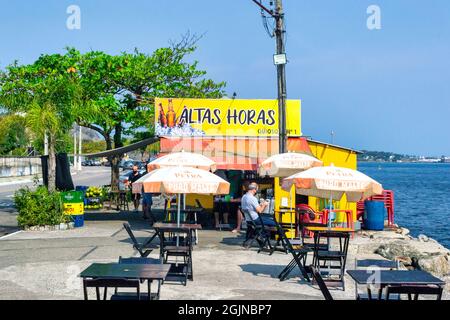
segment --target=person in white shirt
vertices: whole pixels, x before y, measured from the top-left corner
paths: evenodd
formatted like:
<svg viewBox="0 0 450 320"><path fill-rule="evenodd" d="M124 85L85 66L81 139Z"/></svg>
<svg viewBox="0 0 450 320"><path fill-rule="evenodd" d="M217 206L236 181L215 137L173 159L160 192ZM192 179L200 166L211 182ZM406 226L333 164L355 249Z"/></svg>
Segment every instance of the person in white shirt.
<svg viewBox="0 0 450 320"><path fill-rule="evenodd" d="M258 190L258 185L254 182L249 184L247 193L242 197L241 202L241 209L248 211L252 219L256 224L260 224L259 214L261 214L269 204L268 202L264 202L260 204L255 196ZM275 226L276 224L271 218L261 217L265 226Z"/></svg>

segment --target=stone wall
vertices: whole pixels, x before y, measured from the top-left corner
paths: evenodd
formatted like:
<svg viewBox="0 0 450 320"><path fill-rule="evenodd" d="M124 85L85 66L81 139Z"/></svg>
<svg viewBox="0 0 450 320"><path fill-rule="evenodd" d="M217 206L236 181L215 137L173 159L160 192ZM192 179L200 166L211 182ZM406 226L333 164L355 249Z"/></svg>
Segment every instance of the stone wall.
<svg viewBox="0 0 450 320"><path fill-rule="evenodd" d="M0 157L0 177L9 177L28 176L32 175L41 174L42 170L41 165L41 161L40 157Z"/></svg>

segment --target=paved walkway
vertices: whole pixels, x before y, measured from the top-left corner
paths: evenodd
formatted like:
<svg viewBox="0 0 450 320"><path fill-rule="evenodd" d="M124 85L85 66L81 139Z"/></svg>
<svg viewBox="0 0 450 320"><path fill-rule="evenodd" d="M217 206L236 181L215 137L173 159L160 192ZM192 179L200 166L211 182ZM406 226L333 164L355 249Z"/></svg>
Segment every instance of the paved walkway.
<svg viewBox="0 0 450 320"><path fill-rule="evenodd" d="M125 231L122 227L122 221L86 221L85 227L66 231L28 232L23 231L8 236L0 241L0 299L82 299L81 279L76 276L92 262L102 262L117 261L119 256L136 256ZM289 261L291 256L281 253L275 253L271 256L264 254L257 254L255 249L246 250L241 245L243 235L237 235L230 232L221 232L210 230L200 231L200 242L194 251L194 281L185 286L174 284L165 284L162 288L161 299L322 299L320 291L299 280L298 275L285 282L281 282L275 277ZM129 222L139 238L148 237L149 233L145 224L137 219ZM334 292L337 298L351 297L354 291L349 287L346 292ZM157 257L158 251L150 255Z"/></svg>
<svg viewBox="0 0 450 320"><path fill-rule="evenodd" d="M10 235L0 240L0 299L83 299L81 281L77 275L92 262L114 262L121 256L137 256L122 225L122 216L116 216L120 219L107 221L86 221L83 228L64 231L28 232L23 231ZM194 270L194 281L188 282L187 286L166 283L162 286L161 299L324 299L319 290L300 279L297 269L291 278L283 282L278 281L277 275L292 258L288 255L276 251L272 256L265 254L258 254L255 248L245 250L242 246L243 234L237 235L230 232L210 230L202 230L199 235L200 242L193 252ZM149 236L149 230L138 214L128 214L127 219L140 240ZM338 289L330 290L335 299L354 299L355 292L352 279L346 278L346 291ZM351 246L349 251L348 268L352 268L357 249ZM158 253L156 249L150 256L157 257Z"/></svg>

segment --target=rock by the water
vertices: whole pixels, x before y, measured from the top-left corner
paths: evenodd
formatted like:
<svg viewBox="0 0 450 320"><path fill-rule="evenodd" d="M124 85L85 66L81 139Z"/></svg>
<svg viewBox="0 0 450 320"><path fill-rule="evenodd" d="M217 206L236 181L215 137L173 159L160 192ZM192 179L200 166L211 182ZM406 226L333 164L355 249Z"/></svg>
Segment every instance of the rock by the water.
<svg viewBox="0 0 450 320"><path fill-rule="evenodd" d="M407 235L410 233L410 230L406 228L401 228L402 231L401 234L406 236Z"/></svg>
<svg viewBox="0 0 450 320"><path fill-rule="evenodd" d="M390 260L394 260L400 257L408 257L412 259L413 257L417 258L421 257L422 254L411 246L407 244L403 241L393 241L395 242L386 243L379 246L375 251L375 253L379 254L384 257Z"/></svg>
<svg viewBox="0 0 450 320"><path fill-rule="evenodd" d="M431 273L436 276L445 276L449 274L450 272L450 264L448 260L448 256L444 255L438 255L434 256L430 256L424 257L418 260L418 264L419 268L423 270Z"/></svg>
<svg viewBox="0 0 450 320"><path fill-rule="evenodd" d="M429 240L430 239L426 236L427 235L421 234L418 236L418 240L424 242L428 242Z"/></svg>

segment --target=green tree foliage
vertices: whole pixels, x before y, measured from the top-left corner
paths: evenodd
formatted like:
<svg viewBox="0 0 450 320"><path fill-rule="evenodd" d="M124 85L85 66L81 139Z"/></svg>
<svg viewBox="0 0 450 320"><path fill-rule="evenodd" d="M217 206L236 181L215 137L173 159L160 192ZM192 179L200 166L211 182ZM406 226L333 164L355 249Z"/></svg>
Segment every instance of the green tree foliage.
<svg viewBox="0 0 450 320"><path fill-rule="evenodd" d="M25 117L19 115L13 114L5 114L0 116L0 155L16 155L21 156L26 154L26 148L30 139L29 135L25 129L26 123Z"/></svg>
<svg viewBox="0 0 450 320"><path fill-rule="evenodd" d="M57 136L61 132L67 132L73 123L75 111L79 105L80 88L77 84L77 73L74 67L75 61L64 55L55 54L40 56L33 64L25 65L20 65L16 62L6 68L6 71L0 74L0 104L11 112L21 112L26 114L26 124L39 139L47 135L49 144L49 168L48 187L50 191L55 191L56 151Z"/></svg>
<svg viewBox="0 0 450 320"><path fill-rule="evenodd" d="M206 71L198 69L198 61L187 62L186 58L196 50L196 39L186 35L179 43L173 44L169 47L158 49L151 54L146 54L136 50L131 53L123 53L117 56L113 56L100 52L95 51L81 54L74 49L68 49L68 55L73 59L79 59L79 70L83 92L83 107L79 111L78 123L97 131L105 140L107 149L123 147L123 135L134 135L137 131L147 130L152 137L154 130L154 97L222 98L224 92L225 82L217 83L210 79L206 78ZM116 187L119 177L119 164L121 157L112 157L111 161L112 165L111 185Z"/></svg>
<svg viewBox="0 0 450 320"><path fill-rule="evenodd" d="M68 132L63 132L61 131L57 133L55 141L55 152L58 153L64 152L69 154L74 152L73 151L73 136ZM31 144L34 150L39 154L43 154L44 152L44 137L34 138Z"/></svg>
<svg viewBox="0 0 450 320"><path fill-rule="evenodd" d="M197 38L187 35L179 42L157 50L148 55L137 50L130 53L125 52L118 55L111 55L98 51L92 51L83 54L73 48L68 48L64 54L42 55L34 64L21 66L15 63L7 67L6 71L0 74L0 104L13 112L18 111L27 113L27 126L32 129L37 141L42 140L46 133L49 138L49 188L54 190L54 173L55 163L54 158L59 132L68 132L74 121L81 125L97 131L104 139L107 150L123 146L124 136L133 136L136 132L147 131L150 137L154 132L154 97L221 98L224 93L225 82L217 83L206 77L206 71L198 69L198 61L188 62L187 58L195 51ZM110 158L112 165L111 185L116 187L119 177L119 164L121 156Z"/></svg>
<svg viewBox="0 0 450 320"><path fill-rule="evenodd" d="M99 140L101 141L96 141L92 140L88 141L87 140L83 140L82 147L82 153L84 154L88 154L97 153L105 150L106 149L106 145L105 141Z"/></svg>

